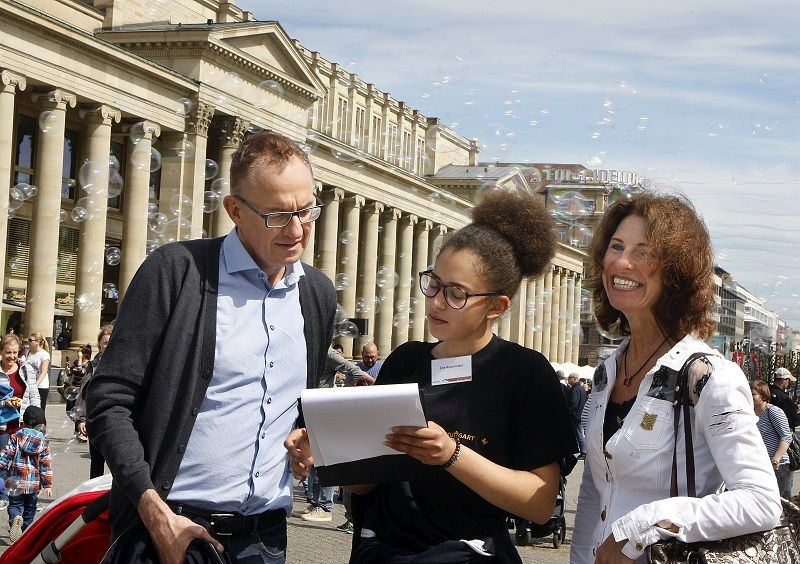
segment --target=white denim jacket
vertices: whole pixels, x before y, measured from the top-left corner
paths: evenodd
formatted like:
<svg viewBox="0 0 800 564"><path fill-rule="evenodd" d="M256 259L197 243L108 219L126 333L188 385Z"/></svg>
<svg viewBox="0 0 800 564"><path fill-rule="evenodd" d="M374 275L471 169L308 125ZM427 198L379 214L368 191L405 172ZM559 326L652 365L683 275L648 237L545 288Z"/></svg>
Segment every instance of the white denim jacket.
<svg viewBox="0 0 800 564"><path fill-rule="evenodd" d="M643 379L633 406L617 432L603 446L603 426L608 397L614 386L618 356L628 346L628 339L596 370L586 437L587 456L579 496L571 553L571 564L593 563L595 551L610 534L617 540L628 539L622 551L629 558L642 560L645 547L659 540L674 537L686 542L720 539L773 528L780 522L781 508L776 479L756 422L749 385L739 366L726 360L696 337L687 336L662 357ZM692 420L697 498L686 497L685 453L682 423L679 428L678 453L678 497L669 498L674 438L673 423L673 402L677 375L687 358L694 352L708 352L708 362L700 360L692 364L689 381L693 403ZM671 523L679 527L677 534L667 530Z"/></svg>

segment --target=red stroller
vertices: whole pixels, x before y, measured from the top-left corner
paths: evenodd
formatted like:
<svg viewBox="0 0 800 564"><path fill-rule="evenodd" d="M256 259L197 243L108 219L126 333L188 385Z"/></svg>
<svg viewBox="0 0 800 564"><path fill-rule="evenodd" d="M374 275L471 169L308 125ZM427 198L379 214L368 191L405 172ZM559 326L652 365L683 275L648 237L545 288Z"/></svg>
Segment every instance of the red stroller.
<svg viewBox="0 0 800 564"><path fill-rule="evenodd" d="M101 561L109 545L110 529L107 514L111 475L106 475L83 483L44 509L18 541L9 547L0 557L0 564L49 564L53 563L76 564L95 564Z"/></svg>

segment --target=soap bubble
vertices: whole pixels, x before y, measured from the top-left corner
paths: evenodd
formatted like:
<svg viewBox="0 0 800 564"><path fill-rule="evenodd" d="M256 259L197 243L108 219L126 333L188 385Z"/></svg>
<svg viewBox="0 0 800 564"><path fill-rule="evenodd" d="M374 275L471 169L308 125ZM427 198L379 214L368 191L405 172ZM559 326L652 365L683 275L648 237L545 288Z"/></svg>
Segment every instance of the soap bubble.
<svg viewBox="0 0 800 564"><path fill-rule="evenodd" d="M211 213L219 209L221 204L222 198L219 192L210 190L204 192L204 205L203 209L204 213Z"/></svg>
<svg viewBox="0 0 800 564"><path fill-rule="evenodd" d="M97 186L102 184L108 176L109 172L103 165L87 159L80 167L78 175L78 180L82 188L88 193L94 193L98 191Z"/></svg>
<svg viewBox="0 0 800 564"><path fill-rule="evenodd" d="M170 153L175 156L181 158L190 159L194 156L195 150L194 144L186 139L179 139L171 146L169 148Z"/></svg>
<svg viewBox="0 0 800 564"><path fill-rule="evenodd" d="M110 199L118 196L123 192L124 181L122 177L119 172L115 170L115 171L110 174L108 181L107 195Z"/></svg>
<svg viewBox="0 0 800 564"><path fill-rule="evenodd" d="M217 178L212 182L210 187L212 191L214 191L220 194L230 194L230 182L228 178Z"/></svg>
<svg viewBox="0 0 800 564"><path fill-rule="evenodd" d="M109 153L108 162L109 167L109 171L120 171L120 163L118 157L113 153Z"/></svg>
<svg viewBox="0 0 800 564"><path fill-rule="evenodd" d="M144 130L144 122L137 122L130 127L128 134L131 143L135 145L139 143L145 135Z"/></svg>
<svg viewBox="0 0 800 564"><path fill-rule="evenodd" d="M69 386L64 389L64 399L69 402L74 401L77 399L80 393L80 388L76 386Z"/></svg>
<svg viewBox="0 0 800 564"><path fill-rule="evenodd" d="M177 193L174 193L170 199L169 204L169 209L173 216L189 217L192 215L193 201L190 196Z"/></svg>
<svg viewBox="0 0 800 564"><path fill-rule="evenodd" d="M38 122L40 130L44 133L47 134L58 129L59 121L59 117L57 112L53 111L44 111L39 115Z"/></svg>
<svg viewBox="0 0 800 564"><path fill-rule="evenodd" d="M205 179L210 180L214 178L218 175L220 169L218 163L211 159L206 159L205 164Z"/></svg>
<svg viewBox="0 0 800 564"><path fill-rule="evenodd" d="M60 209L59 212L59 222L63 222L66 221L69 216L65 209Z"/></svg>
<svg viewBox="0 0 800 564"><path fill-rule="evenodd" d="M157 214L159 213L159 206L157 203L151 202L148 205L148 218L152 218Z"/></svg>
<svg viewBox="0 0 800 564"><path fill-rule="evenodd" d="M88 217L88 213L86 209L80 206L75 206L71 212L71 217L74 222L79 223L87 219Z"/></svg>
<svg viewBox="0 0 800 564"><path fill-rule="evenodd" d="M381 266L376 273L376 286L380 288L389 287L395 287L399 282L399 275L387 266Z"/></svg>
<svg viewBox="0 0 800 564"><path fill-rule="evenodd" d="M83 411L81 407L77 405L67 412L67 415L71 421L78 421L82 419Z"/></svg>
<svg viewBox="0 0 800 564"><path fill-rule="evenodd" d="M264 109L275 105L278 101L278 99L284 97L284 89L277 81L271 80L265 80L258 84L260 91L257 95L255 102L255 107L259 109Z"/></svg>
<svg viewBox="0 0 800 564"><path fill-rule="evenodd" d="M341 291L351 286L351 281L349 276L345 273L340 273L335 275L335 282L334 284L337 291Z"/></svg>
<svg viewBox="0 0 800 564"><path fill-rule="evenodd" d="M108 247L105 251L105 259L107 264L111 266L115 266L119 264L121 259L121 250L117 247Z"/></svg>
<svg viewBox="0 0 800 564"><path fill-rule="evenodd" d="M163 234L166 228L166 225L168 221L168 217L162 213L158 212L148 218L148 229L153 233L159 235Z"/></svg>
<svg viewBox="0 0 800 564"><path fill-rule="evenodd" d="M9 196L11 200L20 202L21 203L26 199L24 190L28 185L24 183L21 183L16 185L9 190Z"/></svg>
<svg viewBox="0 0 800 564"><path fill-rule="evenodd" d="M340 323L336 325L335 330L335 336L343 337L348 338L353 338L359 335L358 327L351 321L347 320Z"/></svg>
<svg viewBox="0 0 800 564"><path fill-rule="evenodd" d="M593 199L585 198L581 193L574 191L565 192L554 194L552 199L554 207L553 212L557 219L570 218L575 218L590 215L594 212L595 205Z"/></svg>
<svg viewBox="0 0 800 564"><path fill-rule="evenodd" d="M368 314L372 311L372 307L366 298L362 297L357 299L355 311L357 313L364 314Z"/></svg>
<svg viewBox="0 0 800 564"><path fill-rule="evenodd" d="M31 185L26 183L22 183L15 186L20 187L25 200L35 197L38 193L38 189L35 185Z"/></svg>
<svg viewBox="0 0 800 564"><path fill-rule="evenodd" d="M352 232L348 230L346 230L341 232L339 238L340 242L344 245L349 244L350 241L354 239L354 236Z"/></svg>
<svg viewBox="0 0 800 564"><path fill-rule="evenodd" d="M80 311L86 313L93 311L99 306L97 299L88 293L84 293L77 296L75 300L75 307Z"/></svg>
<svg viewBox="0 0 800 564"><path fill-rule="evenodd" d="M176 113L179 115L186 116L190 114L193 108L193 102L188 98L180 98L176 101L177 105Z"/></svg>

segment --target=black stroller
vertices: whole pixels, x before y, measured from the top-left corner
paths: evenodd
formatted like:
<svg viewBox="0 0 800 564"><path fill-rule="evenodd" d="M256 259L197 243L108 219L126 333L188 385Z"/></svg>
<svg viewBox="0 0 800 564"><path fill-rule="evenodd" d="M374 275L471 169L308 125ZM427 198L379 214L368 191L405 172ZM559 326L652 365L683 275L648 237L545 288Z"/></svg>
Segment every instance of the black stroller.
<svg viewBox="0 0 800 564"><path fill-rule="evenodd" d="M546 523L540 525L521 518L512 516L508 518L508 529L515 529L515 538L517 546L528 546L533 538L543 538L552 534L554 548L558 549L566 538L566 521L564 515L565 509L564 505L566 482L566 478L577 463L577 459L571 455L561 460L558 492L552 516Z"/></svg>

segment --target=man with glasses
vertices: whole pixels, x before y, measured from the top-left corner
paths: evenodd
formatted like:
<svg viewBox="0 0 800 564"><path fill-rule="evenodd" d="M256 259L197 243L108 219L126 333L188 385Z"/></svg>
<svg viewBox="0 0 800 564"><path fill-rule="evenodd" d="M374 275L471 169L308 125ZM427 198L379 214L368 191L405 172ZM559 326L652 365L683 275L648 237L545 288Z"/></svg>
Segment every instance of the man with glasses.
<svg viewBox="0 0 800 564"><path fill-rule="evenodd" d="M224 238L187 241L163 246L148 256L126 292L111 340L89 388L89 432L114 473L110 511L113 540L131 528L117 543L118 561L126 561L125 546L151 538L162 563L183 562L187 546L196 539L208 541L240 561L285 562L286 516L291 510L293 482L283 441L296 436L297 400L303 387L318 387L332 333L337 298L331 281L319 271L299 261L322 207L313 195L313 181L308 156L291 140L274 132L263 132L247 136L233 157L230 171L231 193L222 203L236 227ZM136 527L137 511L146 530Z"/></svg>

